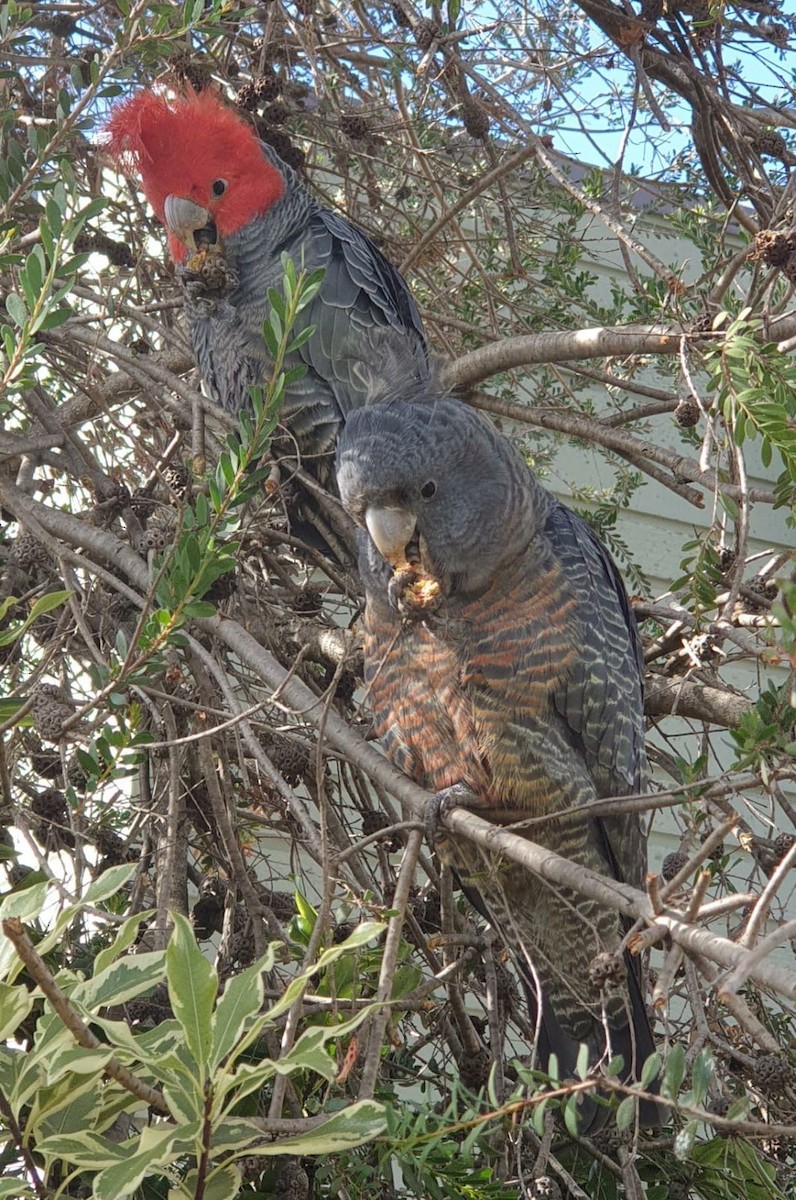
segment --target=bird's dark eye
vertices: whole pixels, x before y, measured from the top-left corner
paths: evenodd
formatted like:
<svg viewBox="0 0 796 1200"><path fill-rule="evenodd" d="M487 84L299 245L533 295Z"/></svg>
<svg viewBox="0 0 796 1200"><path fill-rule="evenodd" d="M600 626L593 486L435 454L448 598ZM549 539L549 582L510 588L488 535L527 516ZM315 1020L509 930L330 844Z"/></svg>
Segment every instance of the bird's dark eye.
<svg viewBox="0 0 796 1200"><path fill-rule="evenodd" d="M227 188L228 184L225 179L216 179L212 185L212 192L215 197L219 197L223 195Z"/></svg>
<svg viewBox="0 0 796 1200"><path fill-rule="evenodd" d="M433 498L436 493L436 483L432 480L430 480L421 488L420 493L423 498L427 500Z"/></svg>

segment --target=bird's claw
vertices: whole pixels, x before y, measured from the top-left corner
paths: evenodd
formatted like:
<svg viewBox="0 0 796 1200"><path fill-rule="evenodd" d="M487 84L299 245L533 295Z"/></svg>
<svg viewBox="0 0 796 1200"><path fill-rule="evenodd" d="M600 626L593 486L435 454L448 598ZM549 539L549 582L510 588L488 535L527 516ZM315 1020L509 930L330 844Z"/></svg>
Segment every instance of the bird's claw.
<svg viewBox="0 0 796 1200"><path fill-rule="evenodd" d="M442 836L440 826L442 819L449 810L456 807L469 808L477 804L477 797L467 785L462 783L458 783L438 791L427 803L424 815L424 822L426 838L431 848L435 849Z"/></svg>

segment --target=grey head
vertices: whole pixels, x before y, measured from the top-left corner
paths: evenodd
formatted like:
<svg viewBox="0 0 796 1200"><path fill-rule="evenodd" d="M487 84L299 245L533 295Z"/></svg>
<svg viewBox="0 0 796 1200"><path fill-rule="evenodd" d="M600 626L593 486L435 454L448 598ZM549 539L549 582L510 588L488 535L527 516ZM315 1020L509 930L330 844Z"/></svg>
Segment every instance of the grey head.
<svg viewBox="0 0 796 1200"><path fill-rule="evenodd" d="M370 535L365 557L372 573L378 569L378 558L395 566L408 560L417 562L440 581L444 593L474 595L488 587L497 572L517 557L544 524L551 500L512 445L485 418L464 403L449 397L429 395L422 388L415 399L397 399L351 412L337 441L337 482L342 503L358 525Z"/></svg>

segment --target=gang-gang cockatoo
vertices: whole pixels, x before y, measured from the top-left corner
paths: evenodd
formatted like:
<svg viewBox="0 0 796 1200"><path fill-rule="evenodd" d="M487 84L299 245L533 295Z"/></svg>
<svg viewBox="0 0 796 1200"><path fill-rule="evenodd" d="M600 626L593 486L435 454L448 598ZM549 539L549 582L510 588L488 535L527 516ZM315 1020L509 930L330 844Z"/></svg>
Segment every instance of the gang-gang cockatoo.
<svg viewBox="0 0 796 1200"><path fill-rule="evenodd" d="M268 288L282 289L283 253L308 271L326 269L321 290L299 319L316 331L294 356L308 367L304 378L288 387L279 417L302 461L323 479L338 430L348 413L363 403L370 387L388 359L407 382L424 379L429 371L422 322L405 282L372 242L345 218L319 205L298 177L215 90L189 91L176 95L146 89L115 106L107 126L110 156L138 172L144 194L168 232L169 249L185 282L185 311L198 367L211 398L234 414L249 404L249 386L265 384L272 364L261 330L269 309ZM190 266L201 253L219 253L224 263L220 286L203 286Z"/></svg>
<svg viewBox="0 0 796 1200"><path fill-rule="evenodd" d="M343 504L360 527L360 570L365 590L365 681L377 733L391 761L417 782L498 823L538 818L526 835L575 864L640 887L645 877L646 848L638 813L600 818L576 812L593 800L643 791L647 786L640 641L624 587L613 561L585 522L541 486L516 449L480 413L452 398L436 397L424 386L413 397L401 386L399 400L374 404L352 413L337 442L337 483ZM581 1043L593 1067L621 1054L625 1079L637 1081L654 1045L642 994L639 962L621 951L622 923L616 911L454 835L446 835L446 849L468 896L499 931L523 979L537 1026L541 1064L555 1052L561 1079L574 1075ZM605 1106L588 1095L579 1101L580 1130L597 1129L607 1114ZM659 1105L653 1099L640 1104L641 1124L660 1123Z"/></svg>

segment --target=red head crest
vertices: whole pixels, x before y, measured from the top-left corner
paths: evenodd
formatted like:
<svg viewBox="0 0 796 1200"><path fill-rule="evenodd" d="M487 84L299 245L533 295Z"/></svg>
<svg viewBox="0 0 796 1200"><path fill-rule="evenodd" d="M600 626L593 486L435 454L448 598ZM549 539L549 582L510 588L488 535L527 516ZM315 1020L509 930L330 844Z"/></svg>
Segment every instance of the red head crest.
<svg viewBox="0 0 796 1200"><path fill-rule="evenodd" d="M221 237L233 233L270 208L283 194L286 182L264 156L255 132L214 90L188 91L175 97L146 89L116 106L106 127L111 139L106 149L117 162L128 163L140 174L144 193L164 225L164 208L167 195L189 199L207 209ZM187 249L170 233L169 240L173 257L183 260Z"/></svg>

